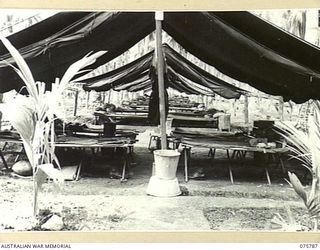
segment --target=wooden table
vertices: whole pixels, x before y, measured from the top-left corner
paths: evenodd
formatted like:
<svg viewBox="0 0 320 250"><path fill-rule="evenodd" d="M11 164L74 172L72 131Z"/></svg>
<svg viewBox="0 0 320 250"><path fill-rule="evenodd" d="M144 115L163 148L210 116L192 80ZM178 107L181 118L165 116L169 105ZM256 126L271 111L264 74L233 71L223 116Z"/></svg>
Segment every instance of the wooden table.
<svg viewBox="0 0 320 250"><path fill-rule="evenodd" d="M246 142L242 142L218 141L214 141L214 139L208 140L207 141L199 139L191 138L181 138L181 144L184 150L185 179L186 183L188 180L188 163L190 160L190 155L191 148L195 147L202 148L209 148L209 155L214 158L215 153L216 149L226 150L228 161L229 174L232 185L234 181L232 170L232 163L237 157L241 160L245 159L247 152L257 152L276 156L281 166L283 172L285 173L285 168L281 156L290 151L286 148L260 148L252 146L248 146ZM268 169L270 162L266 162L264 166L267 179L269 185L271 185L271 181ZM233 151L231 155L230 151Z"/></svg>
<svg viewBox="0 0 320 250"><path fill-rule="evenodd" d="M73 131L71 131L72 134L77 137L94 138L99 140L100 137L100 141L103 140L104 132L103 125L94 125L93 127L81 128L78 132L77 130ZM138 131L130 129L119 129L117 128L115 133L114 138L127 138L131 140L132 142L136 142L136 137L139 133Z"/></svg>
<svg viewBox="0 0 320 250"><path fill-rule="evenodd" d="M118 113L128 113L130 114L135 113L146 114L148 113L148 109L130 109L123 108L119 109L113 112Z"/></svg>
<svg viewBox="0 0 320 250"><path fill-rule="evenodd" d="M101 111L95 111L94 114L96 118L96 122L98 123L98 119L102 119L102 121L105 119L110 119L110 118L116 121L117 125L132 125L137 124L138 126L143 125L149 125L148 117L148 113L117 113L119 112L109 113Z"/></svg>
<svg viewBox="0 0 320 250"><path fill-rule="evenodd" d="M173 110L186 111L201 111L199 108L195 107L184 107L180 106L182 107L175 106L171 106L171 108L169 105L169 109Z"/></svg>
<svg viewBox="0 0 320 250"><path fill-rule="evenodd" d="M172 118L172 127L180 127L199 128L218 128L218 118L211 118L195 116L172 115L171 115L170 114L170 118Z"/></svg>
<svg viewBox="0 0 320 250"><path fill-rule="evenodd" d="M97 148L124 148L123 163L121 181L125 180L126 169L130 167L131 159L131 155L133 151L133 146L136 141L129 137L100 138L96 139L89 138L85 138L73 137L68 136L66 137L58 137L55 143L55 147L59 148L77 148L81 149L90 148L92 149ZM6 138L0 137L0 141L5 142L4 147L0 151L0 156L6 168L8 168L7 162L4 157L4 154L23 154L23 151L5 151L5 147L9 144L7 143L23 144L21 139L10 138ZM82 160L80 158L80 163Z"/></svg>
<svg viewBox="0 0 320 250"><path fill-rule="evenodd" d="M55 142L55 147L66 148L77 148L81 149L92 148L90 149L99 148L124 148L123 162L122 173L120 181L124 181L125 179L126 171L130 166L132 159L133 146L135 142L129 137L118 137L104 138L94 139L90 138L88 139L84 138L72 137L66 137L65 140L57 139L56 144ZM80 162L83 160L81 158Z"/></svg>

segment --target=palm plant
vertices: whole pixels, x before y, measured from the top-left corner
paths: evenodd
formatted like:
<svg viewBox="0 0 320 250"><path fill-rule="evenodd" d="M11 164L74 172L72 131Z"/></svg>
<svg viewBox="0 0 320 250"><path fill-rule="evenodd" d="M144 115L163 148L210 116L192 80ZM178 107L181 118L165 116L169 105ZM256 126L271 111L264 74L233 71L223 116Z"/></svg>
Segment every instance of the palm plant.
<svg viewBox="0 0 320 250"><path fill-rule="evenodd" d="M50 91L45 91L45 83L35 81L31 71L24 59L6 38L1 38L1 40L12 56L18 67L11 65L24 82L28 96L17 95L13 103L8 103L2 112L6 113L11 124L17 131L20 135L25 149L26 154L33 170L33 213L35 217L38 212L38 192L47 178L51 179L55 182L59 182L63 181L63 177L60 171L54 167L54 161L59 167L59 163L55 155L55 144L54 121L57 114L58 107L62 100L64 90L73 77L85 67L91 64L99 57L105 53L104 51L98 52L87 56L71 65L60 80L55 82L58 87Z"/></svg>
<svg viewBox="0 0 320 250"><path fill-rule="evenodd" d="M320 216L320 131L319 133L320 125L320 101L313 101L314 112L310 116L308 120L308 131L306 132L299 130L292 125L283 123L275 125L280 129L280 133L288 143L288 147L293 154L292 157L300 161L302 165L308 169L312 175L312 184L310 190L306 191L304 186L301 183L297 176L293 173L288 173L291 184L297 194L302 198L310 216L313 218L314 224L314 230L317 230L318 224L318 219Z"/></svg>
<svg viewBox="0 0 320 250"><path fill-rule="evenodd" d="M285 29L289 31L291 33L303 39L305 38L306 28L306 11L298 10L287 10L283 15L283 19L286 20L285 25Z"/></svg>

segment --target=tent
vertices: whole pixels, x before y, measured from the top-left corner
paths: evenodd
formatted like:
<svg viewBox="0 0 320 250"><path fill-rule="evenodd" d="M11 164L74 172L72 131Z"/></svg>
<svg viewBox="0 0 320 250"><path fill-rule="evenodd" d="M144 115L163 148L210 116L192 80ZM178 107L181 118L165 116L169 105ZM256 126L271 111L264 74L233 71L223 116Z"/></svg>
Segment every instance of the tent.
<svg viewBox="0 0 320 250"><path fill-rule="evenodd" d="M312 99L320 99L320 75L318 67L320 59L320 49L280 29L248 12L167 12L164 17L163 29L171 36L185 49L203 61L213 66L226 75L250 85L268 94L284 96L284 100L292 100L299 103ZM154 18L154 13L145 12L141 13L135 12L68 12L58 14L14 35L10 36L9 40L17 47L26 59L34 73L36 79L49 83L54 82L55 77L60 77L69 65L82 57L91 51L105 50L109 51L90 67L94 68L113 59L127 50L155 29ZM0 49L0 92L5 92L13 89L20 90L22 83L13 70L3 60L12 63L12 59L1 44Z"/></svg>
<svg viewBox="0 0 320 250"><path fill-rule="evenodd" d="M230 84L210 74L197 66L182 56L168 45L164 43L163 47L163 51L165 59L166 69L165 80L169 87L188 94L215 95L215 93L228 99L235 98L239 98L245 91ZM122 90L137 91L143 89L150 88L155 83L151 80L156 77L151 77L150 74L155 72L150 69L154 60L154 51L152 51L132 62L117 69L97 76L81 80L81 82L87 83L82 87L88 91L92 90L99 91L107 91L111 89Z"/></svg>
<svg viewBox="0 0 320 250"><path fill-rule="evenodd" d="M154 30L154 23L149 21L153 19L153 13L142 13L134 12L130 13L116 12L65 12L59 13L20 32L8 37L9 41L17 48L26 60L30 67L36 80L45 82L49 85L54 82L56 77L61 77L68 67L74 62L80 59L90 52L104 50L108 51L101 60L106 61L111 60L124 52ZM12 68L6 64L14 62L3 45L1 43L0 48L0 92L5 92L13 89L20 90L23 84ZM99 59L92 68L100 65Z"/></svg>

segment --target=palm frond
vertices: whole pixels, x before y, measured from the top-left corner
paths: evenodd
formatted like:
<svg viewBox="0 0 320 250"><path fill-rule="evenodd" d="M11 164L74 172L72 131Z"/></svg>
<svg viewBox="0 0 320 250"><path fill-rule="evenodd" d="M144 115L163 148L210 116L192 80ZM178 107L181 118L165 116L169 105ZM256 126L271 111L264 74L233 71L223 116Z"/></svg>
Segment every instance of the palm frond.
<svg viewBox="0 0 320 250"><path fill-rule="evenodd" d="M320 166L320 147L319 149L320 141L320 136L318 123L318 119L320 111L319 109L315 108L315 110L314 115L310 115L308 124L309 130L310 151L310 152L312 156L312 166L315 172L317 171L317 170Z"/></svg>
<svg viewBox="0 0 320 250"><path fill-rule="evenodd" d="M6 105L4 105L4 109L2 111L6 114L7 114L8 119L13 127L14 127L23 139L27 141L32 141L34 134L35 123L36 123L35 117L34 106L32 102L31 103L29 99L23 97L17 98L16 98L12 104L10 103Z"/></svg>
<svg viewBox="0 0 320 250"><path fill-rule="evenodd" d="M307 161L305 160L306 156L301 156L301 158L298 154L298 156L291 154L289 160L294 159L295 159L301 162L302 166L309 170L312 174L312 168L308 167L312 165Z"/></svg>
<svg viewBox="0 0 320 250"><path fill-rule="evenodd" d="M29 94L29 97L18 96L15 101L14 105L11 104L9 109L3 111L7 114L12 125L18 132L22 139L27 156L33 168L34 184L34 216L37 212L38 187L39 189L47 178L52 179L56 182L63 181L62 172L55 168L52 162L56 162L60 170L59 161L54 153L55 147L54 121L58 108L59 104L62 100L63 93L68 83L85 67L95 62L96 59L106 53L106 51L101 51L93 54L89 54L80 60L71 65L65 73L60 81L57 80L58 85L56 91L48 92L45 89L45 83L41 82L35 82L31 71L26 62L17 49L16 50L6 38L1 38L1 40L12 56L18 67L11 65L16 72L22 79Z"/></svg>
<svg viewBox="0 0 320 250"><path fill-rule="evenodd" d="M108 51L102 51L89 55L91 54L86 55L85 57L74 63L70 66L63 76L60 82L59 87L59 93L62 93L64 89L65 89L67 85L75 75L79 73L80 70L92 64L96 61L96 59L105 54Z"/></svg>
<svg viewBox="0 0 320 250"><path fill-rule="evenodd" d="M26 140L22 138L22 140L24 148L25 151L28 159L34 171L35 168L34 161L34 154L32 145L31 141L26 141Z"/></svg>
<svg viewBox="0 0 320 250"><path fill-rule="evenodd" d="M280 134L284 139L287 143L287 147L290 151L292 153L292 157L299 160L306 165L312 166L312 153L310 150L311 145L310 142L308 134L305 133L299 130L293 126L283 123L277 123L276 126L279 129L278 134Z"/></svg>
<svg viewBox="0 0 320 250"><path fill-rule="evenodd" d="M1 40L12 56L17 64L23 77L25 83L29 93L31 95L37 100L38 98L38 93L35 85L35 81L32 74L30 69L25 61L18 51L18 50L13 47L12 45L6 38L2 37L1 36Z"/></svg>
<svg viewBox="0 0 320 250"><path fill-rule="evenodd" d="M277 127L281 130L280 134L292 145L287 147L295 156L294 158L303 162L302 166L303 166L310 170L312 175L312 181L311 190L307 193L301 183L295 174L288 173L291 184L295 191L303 200L311 217L315 219L315 228L317 228L317 220L320 215L320 186L319 188L320 180L320 125L320 101L313 101L313 113L309 114L308 119L308 128L306 132L300 131L294 127L283 123L277 124Z"/></svg>
<svg viewBox="0 0 320 250"><path fill-rule="evenodd" d="M306 191L305 191L303 186L300 181L294 173L288 172L288 175L291 183L294 189L298 195L302 198L305 203L307 203L307 195Z"/></svg>
<svg viewBox="0 0 320 250"><path fill-rule="evenodd" d="M64 182L64 178L62 172L57 169L52 165L54 164L42 164L38 166L38 171L40 170L44 172L47 176L48 177L53 180L53 181L57 183L61 183Z"/></svg>
<svg viewBox="0 0 320 250"><path fill-rule="evenodd" d="M53 165L51 164L40 164L42 165L38 165L37 171L35 175L35 179L39 188L41 188L43 184L44 183L45 183L48 178L53 180L54 182L58 183L62 183L64 180L64 178L60 170L55 169Z"/></svg>

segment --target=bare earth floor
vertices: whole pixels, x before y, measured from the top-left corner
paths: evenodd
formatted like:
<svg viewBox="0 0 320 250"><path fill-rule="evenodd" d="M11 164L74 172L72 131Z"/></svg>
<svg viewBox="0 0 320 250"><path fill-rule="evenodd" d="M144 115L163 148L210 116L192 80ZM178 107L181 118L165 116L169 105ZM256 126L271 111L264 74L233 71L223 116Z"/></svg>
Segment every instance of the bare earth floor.
<svg viewBox="0 0 320 250"><path fill-rule="evenodd" d="M136 147L134 155L136 165L132 170L133 176L121 184L118 179L110 179L108 175L110 168L109 162L101 160L82 169L80 181L68 181L58 188L51 183L45 184L39 198L41 212L43 217L51 213L57 214L63 218L64 224L63 230L110 231L110 230L169 231L176 230L181 231L278 231L283 229L270 222L277 212L283 217L285 221L289 220L288 211L298 223L311 228L310 221L302 202L284 179L281 169L275 166L270 169L272 185L267 185L264 169L248 164L243 165L239 164L234 164L234 172L235 184L230 183L224 152L218 152L217 160L213 161L207 157L207 151L201 150L193 151L190 169L191 173L203 166L205 174L205 180L192 180L184 183L183 158L179 164L177 175L183 195L170 198L160 198L146 195L146 190L152 171L153 154L145 148ZM31 219L32 207L32 179L16 177L7 171L2 171L0 177L0 194L1 206L0 231L11 231L40 230L39 226ZM288 170L296 172L300 176L304 176L305 172L301 167L286 163ZM305 183L309 182L306 176Z"/></svg>

